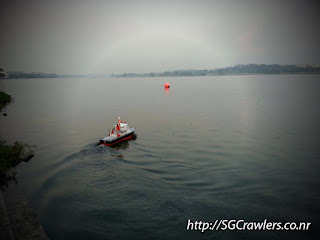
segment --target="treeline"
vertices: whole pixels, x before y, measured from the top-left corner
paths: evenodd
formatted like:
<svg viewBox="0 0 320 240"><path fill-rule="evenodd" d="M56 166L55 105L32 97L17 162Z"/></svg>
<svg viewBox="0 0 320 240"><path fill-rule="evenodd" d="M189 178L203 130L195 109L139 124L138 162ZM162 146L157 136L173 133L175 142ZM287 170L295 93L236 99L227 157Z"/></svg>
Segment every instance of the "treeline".
<svg viewBox="0 0 320 240"><path fill-rule="evenodd" d="M60 75L53 73L48 73L50 74L44 73L35 72L29 73L19 71L5 72L1 67L0 69L0 78L18 79L27 78L75 78L75 77L79 78L84 77L89 77L86 75L77 75L73 74L65 75Z"/></svg>
<svg viewBox="0 0 320 240"><path fill-rule="evenodd" d="M44 73L37 73L31 72L33 73L17 72L8 72L7 78L58 78L59 76L59 75L52 73L48 74Z"/></svg>
<svg viewBox="0 0 320 240"><path fill-rule="evenodd" d="M116 75L112 74L112 77L163 77L186 76L203 76L208 75L208 70L177 70L173 71L168 71L160 73L152 73L154 72L148 73L123 73L125 74Z"/></svg>
<svg viewBox="0 0 320 240"><path fill-rule="evenodd" d="M93 77L88 75L73 74L65 75L61 75L53 73L48 74L46 73L39 73L31 72L33 73L17 72L6 72L8 73L3 73L2 78L16 79L31 78L76 78ZM0 79L1 77L1 71L0 73Z"/></svg>
<svg viewBox="0 0 320 240"><path fill-rule="evenodd" d="M308 65L301 66L295 65L282 65L274 64L270 65L262 64L253 64L241 65L239 64L232 67L228 67L210 70L182 70L168 71L161 73L152 73L154 72L148 73L126 73L118 75L112 75L112 77L163 77L186 76L198 76L217 75L240 74L265 74L298 73L320 73L320 67L316 66Z"/></svg>
<svg viewBox="0 0 320 240"><path fill-rule="evenodd" d="M305 73L320 72L320 67L316 67L309 65L302 66L292 65L282 65L274 64L270 65L262 64L249 64L245 65L236 65L232 67L223 68L212 71L217 74L246 74L244 73L253 74L271 74L290 73Z"/></svg>
<svg viewBox="0 0 320 240"><path fill-rule="evenodd" d="M56 74L52 73L48 74L44 73L37 73L31 72L33 73L17 72L5 72L1 67L0 69L0 78L55 78L60 77Z"/></svg>

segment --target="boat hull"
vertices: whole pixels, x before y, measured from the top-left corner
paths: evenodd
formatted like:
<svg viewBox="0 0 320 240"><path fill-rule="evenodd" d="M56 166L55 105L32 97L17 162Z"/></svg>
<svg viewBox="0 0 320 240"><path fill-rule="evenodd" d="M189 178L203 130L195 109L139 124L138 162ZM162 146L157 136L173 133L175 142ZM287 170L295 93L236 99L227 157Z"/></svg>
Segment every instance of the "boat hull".
<svg viewBox="0 0 320 240"><path fill-rule="evenodd" d="M134 131L133 131L129 133L118 138L117 138L110 140L100 139L99 145L101 145L112 146L120 143L121 142L132 139L134 136Z"/></svg>

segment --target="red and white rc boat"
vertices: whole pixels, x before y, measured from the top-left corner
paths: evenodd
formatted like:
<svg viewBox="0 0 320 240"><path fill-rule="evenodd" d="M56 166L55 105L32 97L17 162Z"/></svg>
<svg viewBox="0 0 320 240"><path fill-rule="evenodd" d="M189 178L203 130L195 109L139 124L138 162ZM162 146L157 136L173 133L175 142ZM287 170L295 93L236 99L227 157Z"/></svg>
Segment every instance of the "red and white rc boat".
<svg viewBox="0 0 320 240"><path fill-rule="evenodd" d="M126 122L122 122L120 119L120 117L118 117L118 124L114 125L116 126L110 130L107 136L100 139L99 145L104 145L111 146L119 143L123 141L132 139L134 136L135 128L131 127L131 129Z"/></svg>

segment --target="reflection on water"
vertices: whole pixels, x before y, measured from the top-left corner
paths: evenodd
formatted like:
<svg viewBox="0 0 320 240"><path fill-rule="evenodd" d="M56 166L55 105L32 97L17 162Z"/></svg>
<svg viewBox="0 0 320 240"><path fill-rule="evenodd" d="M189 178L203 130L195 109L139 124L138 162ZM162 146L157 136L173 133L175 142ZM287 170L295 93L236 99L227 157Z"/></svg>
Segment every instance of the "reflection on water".
<svg viewBox="0 0 320 240"><path fill-rule="evenodd" d="M320 135L318 124L320 120L319 97L318 91L320 83L318 75L260 75L256 76L185 77L169 79L174 88L163 93L163 79L158 78L102 79L51 79L5 80L6 89L16 100L7 117L1 120L1 135L14 139L22 139L28 143L38 145L34 159L27 164L19 166L19 181L24 187L33 204L40 213L42 223L51 239L247 239L307 239L313 231L304 232L258 231L253 232L223 231L202 233L186 231L187 220L212 221L219 219L244 219L250 221L311 221L314 228L319 227L318 204L320 200L318 170L320 166L318 142ZM98 141L118 115L134 126L139 137L132 141L123 142L113 147L97 145ZM121 88L121 97L113 90ZM198 83L194 89L194 82Z"/></svg>

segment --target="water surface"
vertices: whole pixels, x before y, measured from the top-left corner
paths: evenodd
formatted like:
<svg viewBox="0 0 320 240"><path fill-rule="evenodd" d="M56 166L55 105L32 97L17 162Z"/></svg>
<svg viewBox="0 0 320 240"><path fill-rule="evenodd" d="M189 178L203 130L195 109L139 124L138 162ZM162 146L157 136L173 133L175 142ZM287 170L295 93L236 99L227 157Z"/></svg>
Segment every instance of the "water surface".
<svg viewBox="0 0 320 240"><path fill-rule="evenodd" d="M10 141L19 140L37 146L35 157L27 164L23 163L18 168L18 180L35 208L50 239L235 239L304 238L311 237L310 232L266 231L243 232L239 231L208 231L204 233L186 230L187 219L213 222L217 219L244 219L248 221L311 221L314 229L319 226L319 156L320 118L319 97L320 75L252 75L247 76L179 77L174 78L38 79L1 80L0 85L16 99L8 110L8 116L0 119L1 135ZM136 128L137 138L114 148L95 145L116 122L118 116ZM164 91L163 84L168 81L172 85L169 91Z"/></svg>

